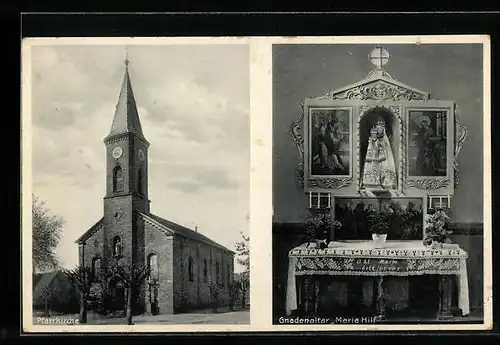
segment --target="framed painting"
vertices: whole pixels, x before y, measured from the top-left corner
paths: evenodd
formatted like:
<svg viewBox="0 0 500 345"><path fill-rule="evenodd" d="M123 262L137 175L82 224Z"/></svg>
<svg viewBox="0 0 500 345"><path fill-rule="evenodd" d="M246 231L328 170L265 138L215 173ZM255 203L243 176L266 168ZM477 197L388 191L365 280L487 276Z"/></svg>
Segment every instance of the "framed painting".
<svg viewBox="0 0 500 345"><path fill-rule="evenodd" d="M419 189L430 193L453 194L456 164L455 133L456 127L454 110L456 105L451 101L432 100L421 104L413 104L405 108L406 120L406 147L407 159L406 163L407 179L406 187Z"/></svg>
<svg viewBox="0 0 500 345"><path fill-rule="evenodd" d="M408 172L409 176L424 176L441 177L447 175L447 145L448 131L447 127L448 117L448 112L445 110L409 110L408 117L409 134L408 147Z"/></svg>
<svg viewBox="0 0 500 345"><path fill-rule="evenodd" d="M309 142L308 169L311 177L347 177L352 175L352 113L351 108L309 108Z"/></svg>

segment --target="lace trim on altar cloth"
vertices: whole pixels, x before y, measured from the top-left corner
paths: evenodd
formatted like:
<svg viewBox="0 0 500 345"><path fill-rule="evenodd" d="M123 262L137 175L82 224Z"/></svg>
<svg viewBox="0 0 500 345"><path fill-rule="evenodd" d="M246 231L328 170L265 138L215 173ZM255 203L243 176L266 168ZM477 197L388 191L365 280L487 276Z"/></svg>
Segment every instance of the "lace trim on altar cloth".
<svg viewBox="0 0 500 345"><path fill-rule="evenodd" d="M343 271L319 270L306 270L296 271L295 276L313 275L319 275L342 276L372 276L376 277L385 276L406 276L429 275L459 275L461 274L459 269L452 270L428 270L416 271L394 272L383 272L351 271L347 270Z"/></svg>
<svg viewBox="0 0 500 345"><path fill-rule="evenodd" d="M365 242L352 244L350 249L348 244L342 244L342 247L318 249L314 248L306 248L306 245L302 245L293 249L289 252L289 256L294 257L345 257L368 258L393 258L397 259L414 258L467 258L468 254L457 245L452 244L449 248L437 249L433 249L417 246L410 242L409 245L400 245L402 246L393 245L392 248L374 249L369 247L373 245L369 240Z"/></svg>
<svg viewBox="0 0 500 345"><path fill-rule="evenodd" d="M303 257L297 260L295 264L296 274L305 275L309 274L344 275L366 275L370 276L391 275L403 276L410 275L433 274L459 274L461 266L461 259L451 258L446 258L406 259L400 260L388 259L370 259L360 258L356 259L339 257L317 257L313 258Z"/></svg>

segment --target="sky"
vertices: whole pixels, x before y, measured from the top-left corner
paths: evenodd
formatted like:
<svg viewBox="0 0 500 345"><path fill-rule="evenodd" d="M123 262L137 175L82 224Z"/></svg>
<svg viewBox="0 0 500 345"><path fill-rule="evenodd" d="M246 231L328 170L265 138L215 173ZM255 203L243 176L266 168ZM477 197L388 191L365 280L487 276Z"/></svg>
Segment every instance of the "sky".
<svg viewBox="0 0 500 345"><path fill-rule="evenodd" d="M32 96L33 192L45 202L51 213L63 217L65 222L63 235L56 252L62 266L70 268L78 264L76 239L98 221L102 216L105 191L105 149L103 138L109 133L123 78L125 53L128 49L129 72L144 135L151 144L149 151L149 195L152 213L193 229L196 225L200 233L233 250L236 242L241 240L241 232L248 236L249 208L249 136L249 51L247 45L204 45L121 46L35 46L32 51ZM235 261L235 272L243 270Z"/></svg>

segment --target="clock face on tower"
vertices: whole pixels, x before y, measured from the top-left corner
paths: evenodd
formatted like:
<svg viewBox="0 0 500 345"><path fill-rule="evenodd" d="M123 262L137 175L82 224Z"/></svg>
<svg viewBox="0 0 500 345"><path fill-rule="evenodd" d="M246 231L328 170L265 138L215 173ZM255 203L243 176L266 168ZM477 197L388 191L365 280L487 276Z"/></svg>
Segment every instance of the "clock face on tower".
<svg viewBox="0 0 500 345"><path fill-rule="evenodd" d="M141 149L139 149L138 152L138 157L140 161L144 161L145 157L144 151Z"/></svg>
<svg viewBox="0 0 500 345"><path fill-rule="evenodd" d="M121 157L123 153L123 149L119 146L118 146L114 148L112 152L112 156L116 159L120 158Z"/></svg>

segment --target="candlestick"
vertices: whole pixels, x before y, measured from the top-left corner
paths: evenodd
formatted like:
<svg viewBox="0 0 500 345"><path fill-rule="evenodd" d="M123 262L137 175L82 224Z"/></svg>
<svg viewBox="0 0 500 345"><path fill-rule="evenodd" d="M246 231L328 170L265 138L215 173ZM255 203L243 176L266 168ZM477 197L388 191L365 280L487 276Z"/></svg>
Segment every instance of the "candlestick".
<svg viewBox="0 0 500 345"><path fill-rule="evenodd" d="M447 207L450 208L451 204L450 206L450 195L447 195L448 203Z"/></svg>
<svg viewBox="0 0 500 345"><path fill-rule="evenodd" d="M332 207L331 206L331 195L332 194L328 193L328 208Z"/></svg>
<svg viewBox="0 0 500 345"><path fill-rule="evenodd" d="M320 208L321 193L317 193L317 207Z"/></svg>
<svg viewBox="0 0 500 345"><path fill-rule="evenodd" d="M309 195L309 208L312 208L312 193L310 190Z"/></svg>

